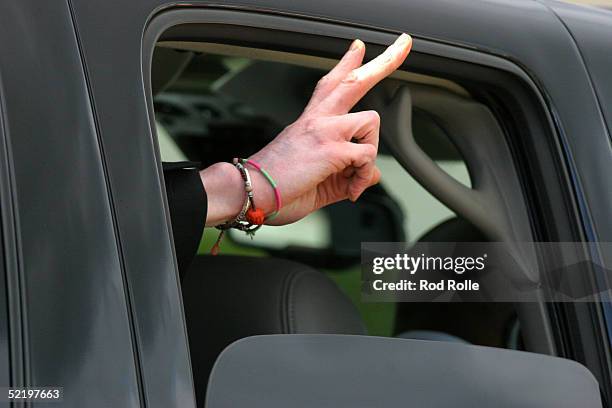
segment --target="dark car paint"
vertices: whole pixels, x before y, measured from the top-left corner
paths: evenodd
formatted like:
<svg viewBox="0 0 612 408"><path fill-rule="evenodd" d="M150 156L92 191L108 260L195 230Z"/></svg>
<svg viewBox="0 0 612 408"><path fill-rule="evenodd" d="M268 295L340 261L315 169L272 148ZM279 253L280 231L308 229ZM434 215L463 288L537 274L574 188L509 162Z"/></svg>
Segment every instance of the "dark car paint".
<svg viewBox="0 0 612 408"><path fill-rule="evenodd" d="M27 345L11 354L12 384L62 384L66 389L81 390L66 399L90 397L101 405L115 401L125 405L138 404L138 378L125 289L105 173L100 158L100 145L68 3L56 2L22 2L0 5L1 66L5 140L7 145L12 197L2 196L2 209L11 201L15 209L15 234L3 238L17 243L16 253L5 251L5 257L17 267L7 269L8 301L11 317L9 333L13 336L19 333ZM19 347L18 342L11 342L11 347Z"/></svg>
<svg viewBox="0 0 612 408"><path fill-rule="evenodd" d="M612 100L612 77L609 70L612 65L612 53L610 49L612 42L612 10L603 11L599 10L595 12L591 9L582 7L577 7L560 2L551 2L547 3L556 15L560 18L568 30L579 49L587 71L593 83L593 89L601 105L604 119L610 131L612 127L612 110L609 105Z"/></svg>
<svg viewBox="0 0 612 408"><path fill-rule="evenodd" d="M143 84L142 41L147 24L154 15L172 7L209 7L211 2L169 3L160 0L43 2L27 0L0 4L0 76L8 168L1 171L12 187L0 190L10 326L12 384L58 385L65 387L65 406L115 406L184 407L195 406L181 300L158 166L152 159L156 148L151 132ZM474 48L505 57L521 65L540 86L556 116L570 171L575 172L575 191L583 205L582 220L591 240L612 241L612 189L607 175L612 167L610 140L612 101L608 59L600 54L601 42L612 37L611 19L576 8L529 1L478 1L432 0L396 1L245 0L223 2L224 7L266 10L411 33L415 36ZM10 208L16 209L14 220L4 214ZM20 335L27 346L20 350Z"/></svg>

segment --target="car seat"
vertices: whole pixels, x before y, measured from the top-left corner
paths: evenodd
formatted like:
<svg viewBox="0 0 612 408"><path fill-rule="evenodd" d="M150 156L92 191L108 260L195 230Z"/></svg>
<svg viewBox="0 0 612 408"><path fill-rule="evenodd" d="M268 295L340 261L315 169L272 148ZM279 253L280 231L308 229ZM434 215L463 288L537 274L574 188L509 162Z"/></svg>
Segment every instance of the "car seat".
<svg viewBox="0 0 612 408"><path fill-rule="evenodd" d="M512 325L515 321L514 306L510 303L484 302L475 303L398 303L395 325L396 337L451 341L465 341L475 344L497 347L507 347L507 338ZM461 218L454 217L435 226L420 238L418 242L489 242L488 238L469 222Z"/></svg>
<svg viewBox="0 0 612 408"><path fill-rule="evenodd" d="M284 259L218 255L216 256L197 256L182 281L183 298L197 400L203 403L209 375L215 361L223 349L236 340L254 335L275 334L366 334L365 326L356 308L329 278L320 272L305 265Z"/></svg>

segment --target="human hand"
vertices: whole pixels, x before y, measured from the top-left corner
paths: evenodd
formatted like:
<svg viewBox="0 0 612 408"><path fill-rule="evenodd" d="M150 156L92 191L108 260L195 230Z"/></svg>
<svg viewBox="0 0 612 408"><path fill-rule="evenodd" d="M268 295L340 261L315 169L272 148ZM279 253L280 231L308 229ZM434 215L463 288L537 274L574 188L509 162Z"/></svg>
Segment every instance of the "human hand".
<svg viewBox="0 0 612 408"><path fill-rule="evenodd" d="M278 216L265 224L282 225L297 221L310 213L330 204L346 199L357 200L364 190L378 182L380 178L380 172L375 163L378 148L380 119L376 111L348 112L371 88L398 68L410 52L412 41L408 35L403 34L380 55L362 66L366 45L357 39L336 66L319 81L309 102L301 116L292 124L286 128L270 143L250 158L269 172L275 180L282 196L283 206ZM209 214L206 225L215 225L235 215L239 210L244 199L244 190L237 170L219 163L203 171L202 176L209 199ZM272 188L258 172L253 169L252 174L256 204L269 214L275 210L275 202ZM210 190L228 189L230 179L237 180L239 193L238 198L216 193ZM224 182L214 180L212 176L221 172L226 178Z"/></svg>

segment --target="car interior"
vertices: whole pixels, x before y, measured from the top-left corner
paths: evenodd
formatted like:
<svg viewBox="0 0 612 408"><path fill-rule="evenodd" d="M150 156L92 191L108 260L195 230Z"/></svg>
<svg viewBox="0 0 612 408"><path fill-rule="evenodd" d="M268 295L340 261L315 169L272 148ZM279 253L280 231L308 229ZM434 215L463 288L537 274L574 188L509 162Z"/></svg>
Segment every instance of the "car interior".
<svg viewBox="0 0 612 408"><path fill-rule="evenodd" d="M489 170L466 158L457 141L473 124L488 120L486 107L458 83L446 79L405 71L397 71L373 90L354 110L377 108L382 117L381 144L377 163L383 173L380 184L371 188L355 203L341 202L319 211L292 225L262 228L253 239L233 230L221 247L221 255L212 257L209 253L217 234L213 228L205 231L198 254L189 271L181 276L183 298L197 398L202 402L213 364L223 349L238 339L261 334L308 333L354 334L458 342L520 350L525 349L516 307L511 303L441 303L363 302L361 298L361 242L475 242L493 241L499 239L486 224L476 225L447 206L439 197L444 195L423 187L429 174L417 175L407 171L402 143L394 129L396 117L409 118L408 127L421 151L428 157L447 182L467 190L479 183L487 183L483 173ZM158 43L153 56L151 79L156 128L161 160L167 162L187 160L200 162L203 167L219 161L230 161L234 157L247 157L268 143L285 127L297 119L321 76L336 62L327 58L231 45L199 42L163 41ZM381 105L377 95L399 94L405 89L409 90L412 102L395 113Z"/></svg>

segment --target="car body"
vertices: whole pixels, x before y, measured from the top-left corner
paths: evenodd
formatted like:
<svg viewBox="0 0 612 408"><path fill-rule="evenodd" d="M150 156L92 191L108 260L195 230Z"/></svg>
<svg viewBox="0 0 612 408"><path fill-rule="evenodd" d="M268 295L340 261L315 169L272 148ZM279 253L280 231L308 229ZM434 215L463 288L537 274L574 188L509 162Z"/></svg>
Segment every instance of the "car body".
<svg viewBox="0 0 612 408"><path fill-rule="evenodd" d="M425 56L440 58L440 71L448 61L470 59L476 64L506 73L522 84L513 89L533 97L548 131L529 140L535 155L523 158L523 165L538 176L527 188L542 201L537 214L544 226L537 238L551 241L612 242L612 93L611 60L612 13L550 1L471 1L435 0L355 2L257 0L170 2L162 0L107 1L73 0L61 2L27 0L0 4L0 204L3 246L0 294L0 384L19 386L64 386L64 406L106 407L110 406L195 407L189 352L176 263L155 138L148 79L152 49L161 34L174 25L187 23L208 25L207 37L221 24L302 34L284 46L292 50L308 50L314 38L342 39L320 53L336 59L345 40L359 36L369 44L385 44L392 34L407 31L414 37L413 61L416 67ZM612 401L610 343L612 336L612 306L608 301L595 304L565 304L553 306L550 312L565 324L551 324L541 344L534 342L530 350L573 358L588 367L598 380L608 405ZM251 41L261 46L275 39L255 35ZM524 117L525 133L532 118Z"/></svg>

